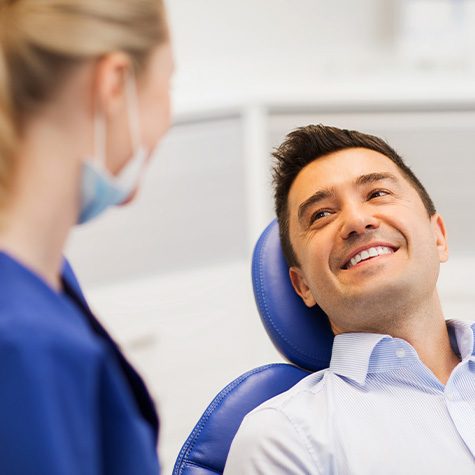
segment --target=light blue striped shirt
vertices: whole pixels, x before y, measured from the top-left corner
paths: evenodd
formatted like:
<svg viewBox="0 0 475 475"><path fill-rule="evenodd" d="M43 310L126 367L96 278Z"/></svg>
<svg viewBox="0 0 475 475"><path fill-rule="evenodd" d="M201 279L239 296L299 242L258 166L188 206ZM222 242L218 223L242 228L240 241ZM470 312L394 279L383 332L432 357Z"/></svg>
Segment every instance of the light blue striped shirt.
<svg viewBox="0 0 475 475"><path fill-rule="evenodd" d="M447 322L452 345L462 360L454 369L446 385L442 385L428 368L422 363L413 347L404 340L379 334L357 333L340 334L335 338L330 367L306 378L288 391L265 403L246 416L233 442L226 466L225 475L284 474L353 474L381 474L416 475L433 474L475 475L475 324L452 320Z"/></svg>

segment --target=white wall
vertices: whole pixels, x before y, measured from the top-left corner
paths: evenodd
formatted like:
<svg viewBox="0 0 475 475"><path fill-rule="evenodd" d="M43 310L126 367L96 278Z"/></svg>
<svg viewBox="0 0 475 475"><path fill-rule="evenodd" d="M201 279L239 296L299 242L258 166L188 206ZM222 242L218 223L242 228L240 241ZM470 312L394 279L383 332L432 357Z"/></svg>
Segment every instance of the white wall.
<svg viewBox="0 0 475 475"><path fill-rule="evenodd" d="M244 0L237 2L226 0L169 0L169 10L177 59L176 92L192 101L195 94L213 89L229 91L235 87L241 89L267 89L293 81L297 84L310 83L323 74L328 75L376 67L384 58L385 53L393 47L395 21L393 0L335 0L331 1L315 0Z"/></svg>
<svg viewBox="0 0 475 475"><path fill-rule="evenodd" d="M218 97L224 101L245 91L265 92L271 90L310 89L321 81L332 81L352 78L382 76L381 80L400 75L410 77L422 73L429 84L441 80L446 74L465 76L475 63L475 0L296 0L243 0L236 2L229 0L168 0L178 67L175 84L177 102L190 104L200 96ZM452 27L462 31L449 49L447 40ZM451 62L441 55L458 54L463 49L465 56ZM463 21L456 20L462 15Z"/></svg>

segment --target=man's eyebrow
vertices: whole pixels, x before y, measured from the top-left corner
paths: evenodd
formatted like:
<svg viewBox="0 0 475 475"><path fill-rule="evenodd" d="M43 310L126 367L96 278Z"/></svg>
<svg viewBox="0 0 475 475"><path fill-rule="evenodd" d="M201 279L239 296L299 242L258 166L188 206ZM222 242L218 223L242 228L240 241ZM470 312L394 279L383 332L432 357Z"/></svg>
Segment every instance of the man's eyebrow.
<svg viewBox="0 0 475 475"><path fill-rule="evenodd" d="M394 183L399 183L397 177L391 173L387 172L375 172L377 173L372 173L359 176L356 180L355 183L360 186L363 185L374 183L379 181L388 180L392 181Z"/></svg>
<svg viewBox="0 0 475 475"><path fill-rule="evenodd" d="M317 203L326 199L333 198L335 197L335 189L323 189L317 191L303 202L300 205L298 211L298 220L301 221L303 216L308 208L313 205Z"/></svg>
<svg viewBox="0 0 475 475"><path fill-rule="evenodd" d="M307 209L311 206L326 199L334 198L336 194L334 188L324 189L317 191L303 202L300 205L298 211L298 220L301 221ZM391 173L387 172L377 172L359 176L355 181L356 186L360 186L377 182L387 180L397 183L398 181L397 177Z"/></svg>

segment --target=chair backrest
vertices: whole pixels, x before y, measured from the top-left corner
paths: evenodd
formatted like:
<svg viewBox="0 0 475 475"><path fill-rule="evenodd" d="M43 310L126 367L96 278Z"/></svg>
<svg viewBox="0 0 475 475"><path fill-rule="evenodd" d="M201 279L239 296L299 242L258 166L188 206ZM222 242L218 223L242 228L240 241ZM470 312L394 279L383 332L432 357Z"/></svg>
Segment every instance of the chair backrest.
<svg viewBox="0 0 475 475"><path fill-rule="evenodd" d="M288 274L288 268L281 249L277 223L275 219L263 232L255 247L252 266L252 277L255 299L263 323L274 344L284 357L297 366L289 364L275 364L263 366L250 371L233 381L218 394L208 407L198 422L182 448L173 471L173 475L214 475L223 473L224 468L231 443L245 415L267 400L289 389L312 371L316 371L328 367L330 359L333 337L327 317L319 307L307 308L293 290Z"/></svg>
<svg viewBox="0 0 475 475"><path fill-rule="evenodd" d="M224 468L231 443L245 415L265 401L289 389L309 373L309 372L288 364L271 364L254 369L244 374L232 382L221 391L210 404L198 422L182 448L179 455L173 471L173 475L214 475L223 473Z"/></svg>

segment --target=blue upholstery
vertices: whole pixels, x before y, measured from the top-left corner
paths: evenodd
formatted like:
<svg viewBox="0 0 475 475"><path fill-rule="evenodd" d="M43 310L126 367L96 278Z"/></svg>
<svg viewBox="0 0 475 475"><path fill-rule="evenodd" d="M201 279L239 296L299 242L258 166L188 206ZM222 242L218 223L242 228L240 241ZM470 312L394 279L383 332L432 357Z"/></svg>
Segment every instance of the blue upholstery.
<svg viewBox="0 0 475 475"><path fill-rule="evenodd" d="M328 367L330 360L333 336L326 316L319 307L307 308L293 290L288 275L288 268L281 250L277 222L273 221L264 231L255 247L252 266L252 276L255 300L264 325L275 346L289 361L297 366L286 364L275 364L263 366L250 371L241 376L224 388L214 399L198 422L182 448L174 468L173 475L201 475L222 474L231 443L245 415L265 401L289 389L312 371L316 371Z"/></svg>
<svg viewBox="0 0 475 475"><path fill-rule="evenodd" d="M294 291L288 275L288 267L281 249L278 226L275 219L264 231L256 244L253 257L252 270L253 286L256 303L263 323L275 346L287 360L303 368L315 371L328 367L331 355L333 336L326 314L317 306L308 308Z"/></svg>
<svg viewBox="0 0 475 475"><path fill-rule="evenodd" d="M220 392L207 408L182 448L174 468L173 475L206 475L222 473L232 440L246 414L266 400L287 390L309 373L304 370L288 364L274 364L260 367L246 373L235 380Z"/></svg>

